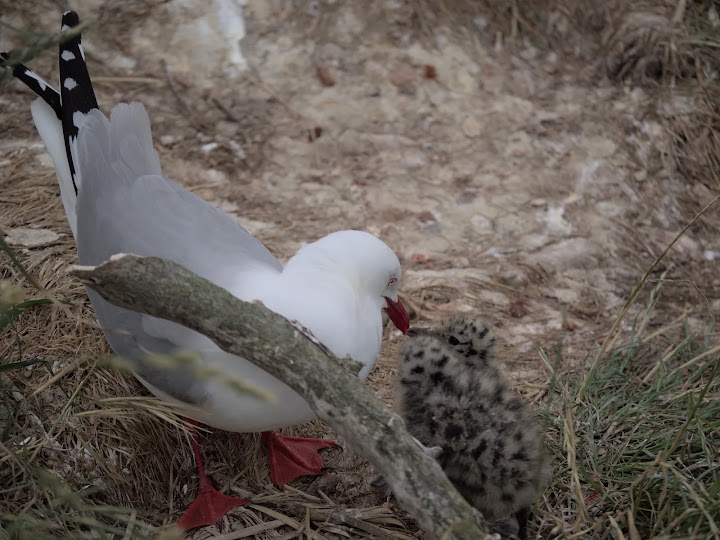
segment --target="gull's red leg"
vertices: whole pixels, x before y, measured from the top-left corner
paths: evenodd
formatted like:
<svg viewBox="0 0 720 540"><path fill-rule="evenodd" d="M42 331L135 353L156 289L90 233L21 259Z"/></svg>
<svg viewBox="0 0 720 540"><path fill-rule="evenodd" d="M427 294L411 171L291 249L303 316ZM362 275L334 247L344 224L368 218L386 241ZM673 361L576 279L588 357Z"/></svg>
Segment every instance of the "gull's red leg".
<svg viewBox="0 0 720 540"><path fill-rule="evenodd" d="M317 451L324 448L330 448L339 446L334 442L329 440L284 436L275 431L262 432L261 440L267 449L272 482L279 486L286 484L299 477L311 475L319 475L326 472L321 458Z"/></svg>
<svg viewBox="0 0 720 540"><path fill-rule="evenodd" d="M221 494L214 488L205 473L196 432L193 429L192 440L193 451L199 478L199 488L197 496L177 523L180 528L187 531L195 528L219 523L224 515L233 508L250 503L249 499L232 497ZM192 425L197 425L194 421Z"/></svg>

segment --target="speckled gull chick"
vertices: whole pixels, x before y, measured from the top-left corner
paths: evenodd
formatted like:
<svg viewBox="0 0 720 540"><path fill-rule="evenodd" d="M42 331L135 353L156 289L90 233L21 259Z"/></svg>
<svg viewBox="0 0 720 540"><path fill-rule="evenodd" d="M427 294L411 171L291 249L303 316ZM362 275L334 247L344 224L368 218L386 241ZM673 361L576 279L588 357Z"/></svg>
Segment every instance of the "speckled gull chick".
<svg viewBox="0 0 720 540"><path fill-rule="evenodd" d="M121 252L170 259L247 301L260 300L266 307L302 325L338 357L348 356L364 365L359 376L365 379L374 364L381 348L383 310L403 333L410 327L407 314L397 295L402 275L398 258L386 244L367 232L338 231L302 248L284 266L258 241L228 215L163 176L153 145L149 117L141 103L121 103L112 108L109 119L98 109L79 34L59 45L60 93L20 63L12 66L13 74L40 96L31 106L34 123L56 167L62 200L82 265L96 265ZM129 360L139 380L155 395L177 405L183 415L211 426L235 432L261 432L269 454L273 481L280 485L302 475L322 473L322 462L316 450L333 445L330 441L285 437L272 430L310 420L315 416L306 402L288 386L245 359L222 352L210 339L175 323L116 307L88 288L88 294L105 335L115 353ZM274 395L278 399L271 403L238 393L220 380L199 378L186 368L160 369L147 361L146 352L169 355L181 350L196 352L202 364L246 381ZM198 447L193 445L201 480L200 495L179 522L186 529L215 522L229 509L246 501L219 495L204 477ZM63 30L80 24L76 12L63 14ZM3 52L3 63L10 57Z"/></svg>
<svg viewBox="0 0 720 540"><path fill-rule="evenodd" d="M549 477L549 467L544 455L544 435L530 408L513 391L499 368L495 355L495 338L487 325L476 319L465 315L454 315L434 329L414 328L407 333L414 336L401 352L395 402L411 434L424 445L442 448L437 460L459 492L490 521L511 519L495 526L494 530L503 534L514 533L527 539L529 508L539 497Z"/></svg>

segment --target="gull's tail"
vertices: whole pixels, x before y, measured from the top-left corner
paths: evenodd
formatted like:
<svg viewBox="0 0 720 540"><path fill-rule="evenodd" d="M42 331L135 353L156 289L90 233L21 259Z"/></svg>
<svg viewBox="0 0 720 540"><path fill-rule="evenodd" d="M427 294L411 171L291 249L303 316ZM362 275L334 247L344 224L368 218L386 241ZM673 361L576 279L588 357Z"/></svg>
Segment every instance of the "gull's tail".
<svg viewBox="0 0 720 540"><path fill-rule="evenodd" d="M61 42L59 48L60 93L58 93L53 87L22 64L15 64L11 73L40 97L32 103L31 110L34 123L55 165L63 203L71 230L76 238L77 219L76 210L77 193L82 183L77 165L76 145L79 127L87 114L98 106L85 61L81 40L81 35L78 33L70 38ZM79 16L73 11L67 11L62 18L62 30L65 31L79 26ZM0 52L1 63L4 67L10 55Z"/></svg>

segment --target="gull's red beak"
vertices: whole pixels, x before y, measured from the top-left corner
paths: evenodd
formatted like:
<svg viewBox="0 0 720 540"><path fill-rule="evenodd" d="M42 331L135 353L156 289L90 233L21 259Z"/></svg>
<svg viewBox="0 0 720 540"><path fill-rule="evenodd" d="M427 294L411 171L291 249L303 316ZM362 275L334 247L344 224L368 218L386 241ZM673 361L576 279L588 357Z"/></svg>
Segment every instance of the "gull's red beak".
<svg viewBox="0 0 720 540"><path fill-rule="evenodd" d="M399 298L397 302L395 302L388 297L384 297L387 303L385 311L395 326L404 334L406 333L410 326L408 313Z"/></svg>

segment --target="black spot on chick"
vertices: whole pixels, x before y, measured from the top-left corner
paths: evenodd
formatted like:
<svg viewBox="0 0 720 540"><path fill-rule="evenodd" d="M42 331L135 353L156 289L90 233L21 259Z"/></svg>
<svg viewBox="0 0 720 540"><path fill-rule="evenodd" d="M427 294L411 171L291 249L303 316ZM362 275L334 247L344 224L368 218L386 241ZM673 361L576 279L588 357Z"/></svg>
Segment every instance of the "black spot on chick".
<svg viewBox="0 0 720 540"><path fill-rule="evenodd" d="M512 494L503 492L501 496L501 500L506 503L511 503L514 501L514 497Z"/></svg>
<svg viewBox="0 0 720 540"><path fill-rule="evenodd" d="M479 442L477 447L472 451L472 455L475 460L478 460L487 449L487 444L485 440L484 439Z"/></svg>
<svg viewBox="0 0 720 540"><path fill-rule="evenodd" d="M420 374L424 373L425 369L423 366L415 366L410 372L410 373L415 374Z"/></svg>
<svg viewBox="0 0 720 540"><path fill-rule="evenodd" d="M449 359L450 358L446 355L443 355L441 359L435 362L435 365L440 368L442 368L448 363Z"/></svg>
<svg viewBox="0 0 720 540"><path fill-rule="evenodd" d="M462 427L456 424L451 424L446 425L445 432L445 436L449 439L455 440L459 438L463 431Z"/></svg>
<svg viewBox="0 0 720 540"><path fill-rule="evenodd" d="M483 327L478 334L478 338L481 339L485 337L488 334L489 330L487 327ZM476 331L475 328L474 331ZM494 337L493 340L494 342Z"/></svg>
<svg viewBox="0 0 720 540"><path fill-rule="evenodd" d="M520 461L524 461L528 460L528 457L526 453L522 450L518 450L518 451L513 454L512 453L511 459Z"/></svg>
<svg viewBox="0 0 720 540"><path fill-rule="evenodd" d="M424 358L425 352L425 350L424 349L420 349L413 354L413 357L416 359L420 359Z"/></svg>
<svg viewBox="0 0 720 540"><path fill-rule="evenodd" d="M435 371L430 377L431 380L435 386L437 386L445 379L445 375L441 372L439 371Z"/></svg>
<svg viewBox="0 0 720 540"><path fill-rule="evenodd" d="M454 383L452 379L446 378L442 381L441 385L444 392L454 395L459 393L459 392Z"/></svg>
<svg viewBox="0 0 720 540"><path fill-rule="evenodd" d="M518 430L514 435L514 440L517 442L521 442L523 438L523 434L521 430Z"/></svg>
<svg viewBox="0 0 720 540"><path fill-rule="evenodd" d="M466 494L475 495L479 494L482 495L486 493L485 486L474 483L470 483L465 479L457 479L456 482L456 486L461 494Z"/></svg>

